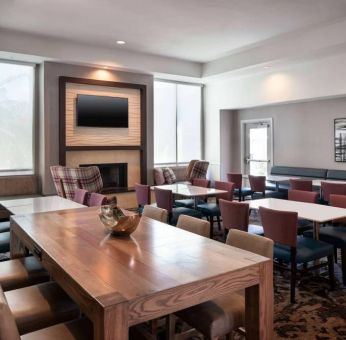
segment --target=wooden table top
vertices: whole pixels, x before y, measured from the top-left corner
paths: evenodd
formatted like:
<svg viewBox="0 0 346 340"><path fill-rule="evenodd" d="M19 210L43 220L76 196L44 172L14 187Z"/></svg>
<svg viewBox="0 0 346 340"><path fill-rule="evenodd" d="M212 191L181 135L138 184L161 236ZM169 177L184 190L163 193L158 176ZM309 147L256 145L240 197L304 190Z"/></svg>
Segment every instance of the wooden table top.
<svg viewBox="0 0 346 340"><path fill-rule="evenodd" d="M153 191L155 187L161 189L171 190L174 194L176 194L187 197L213 196L217 194L227 193L226 192L226 191L213 188L207 188L196 186L191 185L187 184L177 183L176 184L172 184L150 187Z"/></svg>
<svg viewBox="0 0 346 340"><path fill-rule="evenodd" d="M298 213L298 217L306 219L312 221L316 222L321 223L327 222L335 219L342 218L346 217L346 209L340 208L324 205L294 201L272 198L265 198L263 199L253 200L249 201L250 209L259 209L260 206L265 207L270 209L288 211L294 211Z"/></svg>
<svg viewBox="0 0 346 340"><path fill-rule="evenodd" d="M129 302L129 324L135 324L140 321L151 319L160 312L160 305L147 311L144 305L149 297L158 294L164 299L165 294L176 287L197 283L204 280L210 289L216 289L210 294L220 294L221 287L213 287L222 275L233 273L238 280L234 280L235 290L258 284L259 265L269 262L266 258L185 231L143 216L137 230L128 238L114 238L107 235L98 217L98 208L87 208L44 213L12 216L12 225L16 233L28 235L35 243L45 253L89 296L104 305L111 304L124 300ZM147 315L141 315L140 309L146 310ZM159 300L163 303L168 303L168 301Z"/></svg>
<svg viewBox="0 0 346 340"><path fill-rule="evenodd" d="M43 197L36 197L30 198L14 199L10 200L0 201L0 205L7 209L10 213L15 214L23 214L41 212L46 212L50 211L72 209L81 208L85 208L85 206L70 200L57 196L47 196Z"/></svg>

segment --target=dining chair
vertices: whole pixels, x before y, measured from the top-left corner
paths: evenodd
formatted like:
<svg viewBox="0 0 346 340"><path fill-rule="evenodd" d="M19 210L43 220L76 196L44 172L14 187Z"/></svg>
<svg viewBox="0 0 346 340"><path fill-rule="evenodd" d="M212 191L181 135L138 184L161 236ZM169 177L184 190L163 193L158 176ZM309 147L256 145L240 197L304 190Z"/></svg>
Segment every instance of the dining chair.
<svg viewBox="0 0 346 340"><path fill-rule="evenodd" d="M309 203L317 203L318 201L318 196L319 196L317 192L310 191L296 190L288 190L288 200ZM311 221L305 219L299 218L298 217L297 234L301 236L304 232L313 228L313 225Z"/></svg>
<svg viewBox="0 0 346 340"><path fill-rule="evenodd" d="M137 203L139 211L142 212L145 205L150 205L151 203L151 197L150 186L148 185L135 183L135 188Z"/></svg>
<svg viewBox="0 0 346 340"><path fill-rule="evenodd" d="M249 224L249 204L244 202L234 202L226 200L220 199L219 204L225 235L226 236L229 230L234 229L259 235L263 235L263 230L262 226Z"/></svg>
<svg viewBox="0 0 346 340"><path fill-rule="evenodd" d="M241 327L245 327L245 290L227 294L219 298L199 304L177 312L174 314L179 318L195 329L203 335L205 339L211 339L216 340L226 336L226 339L231 339L231 333ZM229 233L226 242L227 245L238 248L272 259L273 253L273 241L267 238L235 229L231 229ZM171 332L170 340L175 337L172 335L174 328L174 317L170 316L169 328Z"/></svg>
<svg viewBox="0 0 346 340"><path fill-rule="evenodd" d="M285 195L282 192L270 190L266 190L266 176L259 176L249 175L248 178L250 184L251 196L252 199L258 199L267 197L276 198L284 198Z"/></svg>
<svg viewBox="0 0 346 340"><path fill-rule="evenodd" d="M323 181L321 181L321 186L322 198L325 203L329 203L331 194L342 195L346 195L346 184L339 183L335 183Z"/></svg>
<svg viewBox="0 0 346 340"><path fill-rule="evenodd" d="M290 189L293 190L309 191L310 193L313 189L312 182L312 180L304 179L290 179L289 181L290 185Z"/></svg>
<svg viewBox="0 0 346 340"><path fill-rule="evenodd" d="M93 327L91 322L85 318L58 324L21 335L17 325L16 320L7 301L6 297L0 286L0 339L3 340L58 340L64 339L69 340L91 340L93 337Z"/></svg>
<svg viewBox="0 0 346 340"><path fill-rule="evenodd" d="M247 196L251 196L252 192L250 188L242 186L243 180L243 175L240 173L229 173L228 172L227 177L228 182L234 183L234 193L236 197L238 197L239 202L243 200Z"/></svg>
<svg viewBox="0 0 346 340"><path fill-rule="evenodd" d="M190 216L186 215L180 215L176 226L177 227L184 230L209 238L210 234L210 225L208 221Z"/></svg>
<svg viewBox="0 0 346 340"><path fill-rule="evenodd" d="M73 199L73 201L80 204L85 205L87 204L88 196L88 191L83 189L75 189Z"/></svg>
<svg viewBox="0 0 346 340"><path fill-rule="evenodd" d="M16 289L44 282L49 280L49 275L39 262L34 256L29 256L0 262L0 285L4 291Z"/></svg>
<svg viewBox="0 0 346 340"><path fill-rule="evenodd" d="M175 200L174 204L178 207L182 207L193 208L195 204L195 200L193 199L178 199L180 200ZM193 186L203 187L204 188L208 188L210 185L210 181L206 179L196 178L191 181ZM200 199L199 197L198 203L202 204L206 199L206 198L201 197Z"/></svg>
<svg viewBox="0 0 346 340"><path fill-rule="evenodd" d="M209 165L209 161L199 160L195 162L194 162L190 175L190 181L191 181L196 178L200 178L205 179L206 177Z"/></svg>
<svg viewBox="0 0 346 340"><path fill-rule="evenodd" d="M291 303L295 303L295 293L297 268L297 264L304 264L303 275L306 270L315 270L326 263L322 263L317 265L313 265L309 268L307 263L326 257L328 258L328 262L329 278L331 289L334 289L334 277L333 246L325 242L313 239L302 237L297 238L297 226L298 216L297 212L276 210L260 207L259 211L264 231L264 235L274 241L274 258L282 262L290 263L290 268L291 274L290 281L290 299ZM283 270L287 270L288 268L279 264L275 264Z"/></svg>
<svg viewBox="0 0 346 340"><path fill-rule="evenodd" d="M108 203L107 197L104 195L97 193L91 193L90 196L88 204L89 207L93 207L105 205Z"/></svg>
<svg viewBox="0 0 346 340"><path fill-rule="evenodd" d="M13 290L7 291L3 293L1 292L4 296L18 328L19 334L24 334L28 333L63 322L69 321L79 317L80 313L79 308L59 286L56 282L50 282L42 283L35 285Z"/></svg>
<svg viewBox="0 0 346 340"><path fill-rule="evenodd" d="M199 218L203 217L202 216L201 212L197 210L184 207L173 207L173 194L171 190L156 188L155 186L154 191L157 204L157 207L164 209L168 212L168 220L171 225L176 225L179 215L183 214Z"/></svg>
<svg viewBox="0 0 346 340"><path fill-rule="evenodd" d="M198 204L198 210L206 217L210 224L210 238L213 238L213 232L214 218L215 216L218 224L219 230L221 229L220 211L219 204L219 200L222 199L232 201L234 192L234 184L230 182L215 181L215 189L227 191L224 193L215 195L217 201L213 202L209 202L201 204Z"/></svg>
<svg viewBox="0 0 346 340"><path fill-rule="evenodd" d="M149 205L145 205L143 209L142 215L161 222L166 223L168 222L168 214L167 210Z"/></svg>
<svg viewBox="0 0 346 340"><path fill-rule="evenodd" d="M333 220L331 224L320 228L319 239L330 244L334 245L334 253L335 261L337 264L337 249L341 249L341 260L342 276L343 284L346 285L346 218L340 218L342 219ZM346 209L346 195L339 195L331 194L329 197L331 206L342 208ZM313 238L313 230L304 232L305 237Z"/></svg>

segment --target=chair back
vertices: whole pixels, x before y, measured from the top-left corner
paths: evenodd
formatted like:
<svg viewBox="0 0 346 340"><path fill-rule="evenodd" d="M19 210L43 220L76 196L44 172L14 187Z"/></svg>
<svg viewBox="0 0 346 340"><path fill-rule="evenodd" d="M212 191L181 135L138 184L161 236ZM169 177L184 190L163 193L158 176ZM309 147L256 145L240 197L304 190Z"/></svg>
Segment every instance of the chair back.
<svg viewBox="0 0 346 340"><path fill-rule="evenodd" d="M176 226L177 227L196 234L209 238L210 234L210 224L208 221L190 216L186 215L180 215Z"/></svg>
<svg viewBox="0 0 346 340"><path fill-rule="evenodd" d="M227 191L226 193L218 194L217 193L216 198L217 200L222 199L231 201L233 200L234 190L234 183L228 182L219 181L215 181L215 189Z"/></svg>
<svg viewBox="0 0 346 340"><path fill-rule="evenodd" d="M296 247L297 241L297 228L298 214L295 212L284 211L269 209L264 207L260 207L259 211L263 227L265 236L271 239L275 242L283 245L287 245L291 247Z"/></svg>
<svg viewBox="0 0 346 340"><path fill-rule="evenodd" d="M291 190L295 190L308 191L312 192L312 180L298 179L290 179L289 181Z"/></svg>
<svg viewBox="0 0 346 340"><path fill-rule="evenodd" d="M150 186L136 183L135 186L136 197L137 199L137 203L139 207L143 207L146 205L150 205L151 201Z"/></svg>
<svg viewBox="0 0 346 340"><path fill-rule="evenodd" d="M88 196L88 191L87 191L83 189L75 189L74 194L73 201L80 204L85 205L87 204Z"/></svg>
<svg viewBox="0 0 346 340"><path fill-rule="evenodd" d="M342 208L346 208L346 196L344 195L339 195L331 194L330 197L330 205L336 207ZM345 224L346 226L346 218L342 218L331 221L334 223L338 223Z"/></svg>
<svg viewBox="0 0 346 340"><path fill-rule="evenodd" d="M242 174L236 173L229 173L228 172L227 177L228 182L230 182L234 183L234 188L237 189L241 189L242 185L242 179L243 181Z"/></svg>
<svg viewBox="0 0 346 340"><path fill-rule="evenodd" d="M197 186L201 187L208 188L210 184L210 181L206 179L197 178L193 178L195 179L192 179L192 184L193 186Z"/></svg>
<svg viewBox="0 0 346 340"><path fill-rule="evenodd" d="M88 205L90 207L106 205L108 202L107 197L104 195L97 193L91 193Z"/></svg>
<svg viewBox="0 0 346 340"><path fill-rule="evenodd" d="M171 190L162 189L158 188L155 187L154 189L155 197L157 205L159 208L164 209L170 214L172 213L173 205L173 194Z"/></svg>
<svg viewBox="0 0 346 340"><path fill-rule="evenodd" d="M246 203L238 202L234 202L226 200L220 199L219 204L223 225L225 229L236 229L241 230L246 232L248 231L249 217L249 205Z"/></svg>
<svg viewBox="0 0 346 340"><path fill-rule="evenodd" d="M50 168L53 179L53 181L57 191L57 194L62 197L73 200L74 194L75 189L79 188L87 190L89 192L99 192L103 188L103 184L100 172L98 167L96 166L73 168L66 167L62 166L51 166Z"/></svg>
<svg viewBox="0 0 346 340"><path fill-rule="evenodd" d="M198 160L191 160L189 163L189 164L186 170L186 174L185 178L187 181L191 181L191 175L193 168L195 164Z"/></svg>
<svg viewBox="0 0 346 340"><path fill-rule="evenodd" d="M250 185L251 190L254 192L259 192L263 193L265 192L266 184L266 176L257 176L249 175L248 177Z"/></svg>
<svg viewBox="0 0 346 340"><path fill-rule="evenodd" d="M190 176L190 180L192 181L192 179L197 178L204 178L205 180L209 165L209 162L205 161L196 161L193 166Z"/></svg>
<svg viewBox="0 0 346 340"><path fill-rule="evenodd" d="M230 229L226 242L226 244L260 255L272 259L273 257L273 249L274 243L271 239L261 236L234 229Z"/></svg>
<svg viewBox="0 0 346 340"><path fill-rule="evenodd" d="M346 184L338 183L334 183L322 181L321 184L321 188L323 196L323 199L328 202L330 201L330 196L331 194L342 195L346 195Z"/></svg>
<svg viewBox="0 0 346 340"><path fill-rule="evenodd" d="M5 296L1 287L0 285L0 340L19 340L21 339L19 333L14 317L9 307Z"/></svg>
<svg viewBox="0 0 346 340"><path fill-rule="evenodd" d="M313 192L298 190L289 190L288 193L288 200L295 201L297 201L309 203L317 203L318 195L318 193L317 192Z"/></svg>
<svg viewBox="0 0 346 340"><path fill-rule="evenodd" d="M155 220L165 223L167 223L168 218L168 214L167 210L152 206L148 205L145 205L143 211L142 215Z"/></svg>

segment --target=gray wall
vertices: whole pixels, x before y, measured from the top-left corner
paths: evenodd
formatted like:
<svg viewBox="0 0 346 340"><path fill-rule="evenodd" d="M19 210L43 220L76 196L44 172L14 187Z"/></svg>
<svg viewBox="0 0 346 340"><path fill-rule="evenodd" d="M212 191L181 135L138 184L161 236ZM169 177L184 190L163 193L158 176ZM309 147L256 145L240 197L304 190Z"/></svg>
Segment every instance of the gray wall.
<svg viewBox="0 0 346 340"><path fill-rule="evenodd" d="M152 179L153 157L153 76L151 75L110 70L66 64L49 62L45 62L40 69L40 88L42 96L40 98L40 120L39 165L39 174L41 178L42 188L42 194L49 194L56 193L51 177L49 166L59 164L59 99L59 77L62 76L113 81L141 84L147 86L147 145L148 153L147 158L148 178L149 184Z"/></svg>
<svg viewBox="0 0 346 340"><path fill-rule="evenodd" d="M221 151L220 155L221 165L221 178L224 178L226 171L240 171L241 167L240 158L240 120L263 118L273 118L273 123L274 165L279 165L346 170L346 163L338 163L334 161L334 118L346 118L346 98L335 98L289 104L274 105L261 107L237 110L224 110L220 111L221 139ZM224 126L230 126L229 131Z"/></svg>

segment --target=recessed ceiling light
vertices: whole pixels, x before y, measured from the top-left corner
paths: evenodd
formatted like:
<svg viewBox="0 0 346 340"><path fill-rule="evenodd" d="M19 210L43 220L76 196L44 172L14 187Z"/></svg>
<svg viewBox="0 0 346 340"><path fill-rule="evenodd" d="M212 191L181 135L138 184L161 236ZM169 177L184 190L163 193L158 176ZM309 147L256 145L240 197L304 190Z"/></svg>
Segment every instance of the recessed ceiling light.
<svg viewBox="0 0 346 340"><path fill-rule="evenodd" d="M118 40L115 42L119 45L125 45L126 43L126 42L122 40Z"/></svg>

